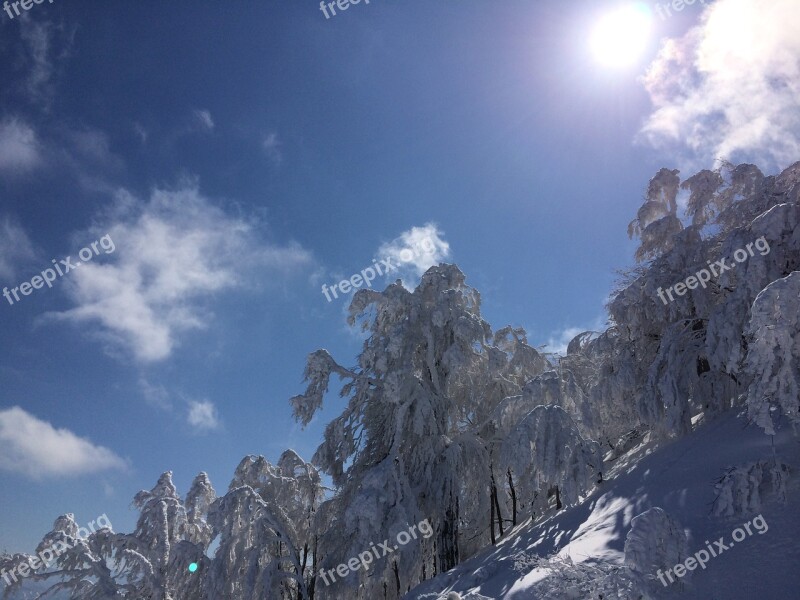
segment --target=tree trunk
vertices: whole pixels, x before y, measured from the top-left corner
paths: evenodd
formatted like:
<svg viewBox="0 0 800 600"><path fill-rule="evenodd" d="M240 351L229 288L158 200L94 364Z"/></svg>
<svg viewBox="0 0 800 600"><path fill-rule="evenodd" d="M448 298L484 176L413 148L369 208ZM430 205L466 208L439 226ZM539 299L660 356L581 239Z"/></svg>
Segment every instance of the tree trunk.
<svg viewBox="0 0 800 600"><path fill-rule="evenodd" d="M512 474L509 466L507 473L508 480L509 486L512 502L512 526L517 526L517 501L516 494L513 482Z"/></svg>
<svg viewBox="0 0 800 600"><path fill-rule="evenodd" d="M318 572L317 568L318 564L317 556L318 558L318 536L314 535L313 558L313 563L312 570L309 582L309 586L308 590L309 594L309 600L314 600L315 594L315 586Z"/></svg>
<svg viewBox="0 0 800 600"><path fill-rule="evenodd" d="M460 563L459 538L459 533L460 513L459 498L457 495L456 500L456 505L455 528L455 563L456 565Z"/></svg>
<svg viewBox="0 0 800 600"><path fill-rule="evenodd" d="M492 471L491 477L492 493L492 497L491 501L494 503L495 507L500 537L504 536L503 520L499 503L498 496L497 488L494 476Z"/></svg>
<svg viewBox="0 0 800 600"><path fill-rule="evenodd" d="M302 560L298 576L301 580L305 580L305 574L307 566L309 551L308 543L304 543ZM303 593L302 586L298 586L298 594L297 596L298 600L311 600L310 598L306 598Z"/></svg>
<svg viewBox="0 0 800 600"><path fill-rule="evenodd" d="M397 560L393 560L393 569L395 577L396 589L396 596L399 600L401 593L401 587L399 575L399 571L398 567Z"/></svg>
<svg viewBox="0 0 800 600"><path fill-rule="evenodd" d="M440 568L442 572L448 571L458 564L458 513L457 496L454 502L451 490L450 499L443 520L440 537L440 557L439 555Z"/></svg>
<svg viewBox="0 0 800 600"><path fill-rule="evenodd" d="M490 484L490 527L491 541L492 545L496 545L495 528L495 505L493 501L492 487Z"/></svg>

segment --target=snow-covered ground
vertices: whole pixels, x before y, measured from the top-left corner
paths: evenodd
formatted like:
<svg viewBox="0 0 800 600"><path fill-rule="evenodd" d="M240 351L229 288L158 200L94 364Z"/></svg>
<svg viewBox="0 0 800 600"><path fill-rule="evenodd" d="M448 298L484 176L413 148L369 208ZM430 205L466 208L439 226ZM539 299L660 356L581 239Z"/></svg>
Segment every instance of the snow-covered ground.
<svg viewBox="0 0 800 600"><path fill-rule="evenodd" d="M422 584L406 595L405 600L444 598L451 589L468 599L586 598L559 593L543 595L534 589L554 573L545 568L525 567L533 561L525 557L558 555L586 565L623 565L625 540L633 518L652 507L660 507L681 524L689 536L688 547L691 555L723 536L727 545L734 529L761 513L769 528L764 534L755 533L708 562L705 570L695 569L677 585L665 589L656 579L651 589L651 597L717 600L781 599L800 587L800 530L798 481L792 475L787 486L788 500L784 505L772 497L765 498L760 511L733 517L714 517L711 508L716 495L714 484L728 467L773 457L772 439L755 426L746 426L746 420L732 411L706 424L701 424L689 435L657 448L645 442L614 462L600 488L581 504L564 510L535 526L523 524L493 547L446 573ZM795 473L800 463L800 444L785 428L774 438L775 452Z"/></svg>

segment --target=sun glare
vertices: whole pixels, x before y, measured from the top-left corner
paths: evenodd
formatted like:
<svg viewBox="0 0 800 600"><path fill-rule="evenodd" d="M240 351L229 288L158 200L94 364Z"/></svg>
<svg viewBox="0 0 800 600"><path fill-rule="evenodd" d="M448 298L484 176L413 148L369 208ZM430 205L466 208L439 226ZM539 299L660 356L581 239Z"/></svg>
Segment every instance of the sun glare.
<svg viewBox="0 0 800 600"><path fill-rule="evenodd" d="M639 60L648 43L651 27L651 16L647 7L640 4L630 4L619 8L603 17L596 25L591 36L591 46L596 59L605 66L614 67L621 67L628 66Z"/></svg>

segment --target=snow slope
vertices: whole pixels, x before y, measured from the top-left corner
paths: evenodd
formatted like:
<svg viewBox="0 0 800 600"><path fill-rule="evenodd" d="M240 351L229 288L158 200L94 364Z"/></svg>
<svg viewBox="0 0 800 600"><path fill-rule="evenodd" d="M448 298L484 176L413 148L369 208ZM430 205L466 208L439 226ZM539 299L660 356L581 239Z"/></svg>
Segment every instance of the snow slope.
<svg viewBox="0 0 800 600"><path fill-rule="evenodd" d="M545 557L556 553L583 565L623 564L625 540L634 517L658 505L679 522L689 535L688 548L691 555L723 536L729 544L732 531L758 514L754 513L727 518L712 516L711 507L716 495L714 484L725 468L772 457L772 439L755 426L747 426L744 417L732 411L707 424L701 424L688 435L657 448L646 442L612 463L606 463L607 480L581 504L571 507L535 526L521 524L501 542L446 573L419 585L403 597L407 600L444 598L451 589L470 599L585 598L562 593L539 595L531 588L536 582L553 576L552 570L527 567L520 553ZM800 490L795 475L800 464L800 444L785 427L774 439L778 457L791 467L786 505L769 496L760 510L769 528L762 534L755 532L708 562L705 570L696 569L669 590L655 581L651 597L714 600L774 599L787 598L787 591L800 588L800 516Z"/></svg>

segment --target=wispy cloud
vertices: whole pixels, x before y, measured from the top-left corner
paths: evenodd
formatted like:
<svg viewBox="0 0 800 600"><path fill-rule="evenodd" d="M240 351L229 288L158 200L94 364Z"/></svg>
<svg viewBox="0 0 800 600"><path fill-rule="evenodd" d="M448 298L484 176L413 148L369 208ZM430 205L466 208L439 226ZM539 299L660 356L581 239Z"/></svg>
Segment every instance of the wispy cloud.
<svg viewBox="0 0 800 600"><path fill-rule="evenodd" d="M216 407L211 401L189 401L187 420L190 425L198 432L205 432L216 429L220 426L220 423Z"/></svg>
<svg viewBox="0 0 800 600"><path fill-rule="evenodd" d="M35 131L25 122L14 118L6 118L0 125L0 172L15 174L33 169L41 162L40 147Z"/></svg>
<svg viewBox="0 0 800 600"><path fill-rule="evenodd" d="M215 124L211 115L210 111L203 109L197 109L192 112L195 124L199 129L207 131L213 131Z"/></svg>
<svg viewBox="0 0 800 600"><path fill-rule="evenodd" d="M50 129L50 136L41 137L26 121L18 118L10 117L0 122L0 175L15 176L30 172L42 165L57 168L63 168L70 172L86 190L112 192L119 187L111 182L125 172L125 163L112 149L108 135L102 131L91 127L72 128L60 126Z"/></svg>
<svg viewBox="0 0 800 600"><path fill-rule="evenodd" d="M152 385L143 376L139 380L139 386L147 403L162 410L169 411L172 409L172 404L169 393L163 385Z"/></svg>
<svg viewBox="0 0 800 600"><path fill-rule="evenodd" d="M562 330L553 332L547 341L545 351L563 355L565 356L569 342L576 336L586 330L584 328L568 327Z"/></svg>
<svg viewBox="0 0 800 600"><path fill-rule="evenodd" d="M643 81L655 108L641 131L641 138L660 149L686 153L685 168L708 167L717 157L735 162L756 162L767 167L784 167L795 161L800 154L800 36L796 35L800 10L796 0L718 0L706 8L700 24L681 38L666 40Z"/></svg>
<svg viewBox="0 0 800 600"><path fill-rule="evenodd" d="M389 272L386 277L393 279L401 278L406 286L413 286L430 267L446 261L450 258L450 246L443 238L443 234L434 223L428 223L421 227L414 227L402 233L392 241L383 244L378 248L375 258L379 260L390 259L392 264L399 268Z"/></svg>
<svg viewBox="0 0 800 600"><path fill-rule="evenodd" d="M60 140L50 144L51 150L57 161L65 165L74 175L78 183L85 189L91 191L112 194L119 188L115 183L125 171L126 167L124 160L113 152L109 136L104 132L95 128L84 127L77 129L67 129L60 132Z"/></svg>
<svg viewBox="0 0 800 600"><path fill-rule="evenodd" d="M132 126L133 130L136 135L140 140L142 144L146 143L148 139L148 132L142 124L138 122L134 122Z"/></svg>
<svg viewBox="0 0 800 600"><path fill-rule="evenodd" d="M272 132L266 136L262 144L265 151L270 160L276 165L279 165L282 161L283 157L280 150L281 142L279 141L277 133Z"/></svg>
<svg viewBox="0 0 800 600"><path fill-rule="evenodd" d="M7 217L0 219L0 279L11 281L20 271L19 267L34 261L36 253L30 240L26 233L21 227Z"/></svg>
<svg viewBox="0 0 800 600"><path fill-rule="evenodd" d="M97 129L89 128L69 130L66 135L72 153L80 155L84 162L95 165L99 165L121 170L123 161L112 152L109 138L107 134Z"/></svg>
<svg viewBox="0 0 800 600"><path fill-rule="evenodd" d="M192 428L195 433L204 433L221 428L221 421L215 404L208 400L195 400L180 391L171 394L163 385L150 383L144 376L139 379L139 385L146 402L150 405L160 410L171 414L173 418L184 420Z"/></svg>
<svg viewBox="0 0 800 600"><path fill-rule="evenodd" d="M52 103L55 95L55 80L61 65L70 55L76 28L68 28L62 25L55 25L49 22L25 19L20 22L22 40L26 51L23 57L26 64L27 79L24 84L24 91L27 98L47 111Z"/></svg>
<svg viewBox="0 0 800 600"><path fill-rule="evenodd" d="M296 244L281 246L268 243L258 237L254 223L228 214L202 197L195 186L172 191L155 190L148 202L140 202L126 192L120 193L112 216L98 221L96 235L108 233L115 243L116 251L100 260L82 265L65 287L76 307L49 317L97 325L96 332L118 346L128 350L141 362L159 361L168 358L176 346L181 332L206 328L213 316L207 306L207 300L215 295L251 284L259 279L311 265L311 254Z"/></svg>
<svg viewBox="0 0 800 600"><path fill-rule="evenodd" d="M79 437L67 429L57 429L47 422L39 419L19 407L14 407L0 411L0 469L21 474L32 479L41 479L47 477L73 476L110 469L125 469L126 462L106 447L93 445L89 440Z"/></svg>

